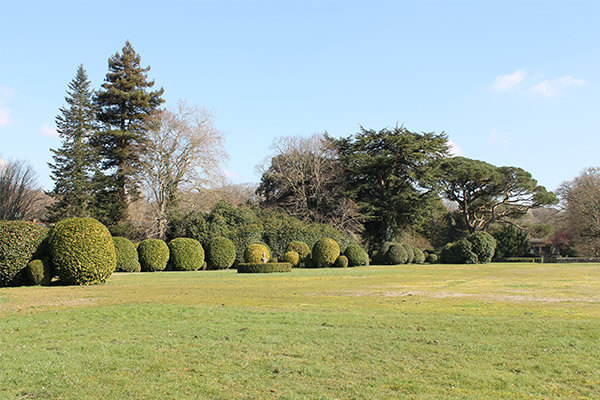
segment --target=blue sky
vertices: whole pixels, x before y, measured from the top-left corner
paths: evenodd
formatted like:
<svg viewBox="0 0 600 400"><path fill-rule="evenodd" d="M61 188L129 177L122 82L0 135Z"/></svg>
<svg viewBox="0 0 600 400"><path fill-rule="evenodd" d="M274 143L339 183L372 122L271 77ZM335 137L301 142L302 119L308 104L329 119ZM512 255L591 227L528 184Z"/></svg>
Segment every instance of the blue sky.
<svg viewBox="0 0 600 400"><path fill-rule="evenodd" d="M107 73L107 59L130 40L158 86L164 88L167 105L174 105L179 99L214 111L218 128L225 133L229 161L225 168L232 182L259 182L260 176L255 167L269 156L274 137L311 134L326 131L337 138L358 132L360 124L372 130L402 124L410 130L446 132L462 155L500 165L515 165L530 171L540 183L553 191L562 181L574 178L584 167L600 165L600 42L599 5L592 1L460 1L278 1L54 1L0 0L0 158L30 160L46 190L53 186L46 163L52 160L49 148L59 148L60 142L54 131L54 120L78 65L83 63L95 88L99 87Z"/></svg>

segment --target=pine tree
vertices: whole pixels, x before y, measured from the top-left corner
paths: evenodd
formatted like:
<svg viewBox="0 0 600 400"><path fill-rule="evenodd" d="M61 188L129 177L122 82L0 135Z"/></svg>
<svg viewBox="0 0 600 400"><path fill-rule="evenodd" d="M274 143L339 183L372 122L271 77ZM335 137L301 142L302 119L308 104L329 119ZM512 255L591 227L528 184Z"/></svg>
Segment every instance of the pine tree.
<svg viewBox="0 0 600 400"><path fill-rule="evenodd" d="M89 216L91 181L95 160L90 143L90 139L94 132L95 114L92 99L92 92L86 71L81 64L77 70L75 78L68 85L67 95L65 98L67 105L59 109L60 113L56 118L57 130L62 141L62 147L57 150L52 148L54 163L48 163L51 170L51 176L55 184L54 189L47 194L56 200L48 209L47 220L52 223L66 217L82 217Z"/></svg>
<svg viewBox="0 0 600 400"><path fill-rule="evenodd" d="M94 101L98 109L97 118L103 125L103 129L99 132L94 141L101 158L101 166L103 174L96 176L95 215L106 224L114 225L125 220L127 216L127 208L130 200L138 197L138 174L140 166L140 157L144 152L147 145L148 118L164 101L161 97L164 90L149 91L154 85L154 81L148 80L147 73L151 67L141 67L141 59L128 40L120 53L116 53L108 59L109 70L99 92L95 97Z"/></svg>

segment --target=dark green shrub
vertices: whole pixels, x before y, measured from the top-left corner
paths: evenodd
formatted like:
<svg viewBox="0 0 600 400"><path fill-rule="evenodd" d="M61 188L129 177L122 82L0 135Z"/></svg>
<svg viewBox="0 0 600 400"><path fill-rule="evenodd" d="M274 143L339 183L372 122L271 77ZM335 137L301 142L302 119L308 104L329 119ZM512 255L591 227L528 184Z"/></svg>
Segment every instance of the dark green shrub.
<svg viewBox="0 0 600 400"><path fill-rule="evenodd" d="M137 249L142 271L147 272L161 271L165 270L169 260L169 248L163 240L159 239L146 239L140 243Z"/></svg>
<svg viewBox="0 0 600 400"><path fill-rule="evenodd" d="M476 254L472 251L472 244L466 238L460 240L457 242L448 244L444 247L440 253L439 259L441 263L446 264L478 264L478 258Z"/></svg>
<svg viewBox="0 0 600 400"><path fill-rule="evenodd" d="M52 275L52 271L48 261L46 261L39 259L34 260L30 261L25 269L25 274L28 284L33 286L40 285L49 285L53 276Z"/></svg>
<svg viewBox="0 0 600 400"><path fill-rule="evenodd" d="M271 257L270 252L268 247L262 244L251 244L246 247L244 254L244 262L252 264L257 263L263 263L264 261L268 261Z"/></svg>
<svg viewBox="0 0 600 400"><path fill-rule="evenodd" d="M322 238L317 241L313 247L312 252L312 262L314 267L329 267L333 266L336 260L340 254L340 248L337 242L330 238Z"/></svg>
<svg viewBox="0 0 600 400"><path fill-rule="evenodd" d="M285 262L289 262L293 267L297 267L300 263L300 254L295 251L289 251L284 254L283 261Z"/></svg>
<svg viewBox="0 0 600 400"><path fill-rule="evenodd" d="M41 227L33 222L23 221L0 221L0 286L13 286L23 283L24 278L23 273L29 261L33 258L42 258L36 254L48 234L48 229Z"/></svg>
<svg viewBox="0 0 600 400"><path fill-rule="evenodd" d="M270 263L278 263L279 261L277 257L273 257L267 261Z"/></svg>
<svg viewBox="0 0 600 400"><path fill-rule="evenodd" d="M176 271L195 271L203 268L205 255L202 245L197 240L189 238L177 238L170 241L168 245L170 253L169 262L170 269Z"/></svg>
<svg viewBox="0 0 600 400"><path fill-rule="evenodd" d="M477 256L478 262L483 264L491 262L495 252L496 248L496 240L489 234L485 232L476 232L470 235L467 239L472 245L472 250Z"/></svg>
<svg viewBox="0 0 600 400"><path fill-rule="evenodd" d="M292 271L292 264L285 262L281 263L242 263L238 264L237 269L237 273L267 273L284 272L288 272Z"/></svg>
<svg viewBox="0 0 600 400"><path fill-rule="evenodd" d="M407 255L407 259L406 263L409 264L414 262L414 251L412 246L408 244L404 243L402 245L406 251Z"/></svg>
<svg viewBox="0 0 600 400"><path fill-rule="evenodd" d="M384 242L377 252L373 257L373 260L375 264L386 264L386 261L385 256L389 249L394 243L395 242Z"/></svg>
<svg viewBox="0 0 600 400"><path fill-rule="evenodd" d="M413 262L416 264L423 264L425 261L426 257L423 251L416 247L413 247L414 258Z"/></svg>
<svg viewBox="0 0 600 400"><path fill-rule="evenodd" d="M209 240L206 251L206 260L209 269L226 269L232 266L236 259L236 247L232 241L224 237L216 237L210 240Z"/></svg>
<svg viewBox="0 0 600 400"><path fill-rule="evenodd" d="M510 225L505 225L503 229L493 235L497 242L495 254L498 259L502 259L510 257L517 257L526 255L529 245L529 233Z"/></svg>
<svg viewBox="0 0 600 400"><path fill-rule="evenodd" d="M58 222L52 231L50 238L50 245L51 261L57 275L62 283L84 285L102 283L113 273L116 266L116 256L114 244L109 231L103 224L93 218L69 218Z"/></svg>
<svg viewBox="0 0 600 400"><path fill-rule="evenodd" d="M435 254L433 253L429 253L426 259L426 260L428 263L432 263L432 264L437 262L438 260L438 256Z"/></svg>
<svg viewBox="0 0 600 400"><path fill-rule="evenodd" d="M351 244L345 249L344 254L348 259L348 263L350 267L361 266L369 266L369 258L367 252L357 244Z"/></svg>
<svg viewBox="0 0 600 400"><path fill-rule="evenodd" d="M389 247L384 258L384 265L396 265L403 264L407 263L408 255L405 248L402 244L396 243L392 243Z"/></svg>
<svg viewBox="0 0 600 400"><path fill-rule="evenodd" d="M346 268L347 268L349 264L348 259L346 256L342 255L339 255L334 264L335 267Z"/></svg>
<svg viewBox="0 0 600 400"><path fill-rule="evenodd" d="M116 266L115 271L126 272L141 272L141 266L138 257L138 253L135 245L128 239L124 237L113 237L113 242L115 247L116 257Z"/></svg>
<svg viewBox="0 0 600 400"><path fill-rule="evenodd" d="M300 257L300 263L305 262L306 258L310 256L311 251L309 247L305 242L297 241L291 241L287 247L287 251L293 251L298 253Z"/></svg>

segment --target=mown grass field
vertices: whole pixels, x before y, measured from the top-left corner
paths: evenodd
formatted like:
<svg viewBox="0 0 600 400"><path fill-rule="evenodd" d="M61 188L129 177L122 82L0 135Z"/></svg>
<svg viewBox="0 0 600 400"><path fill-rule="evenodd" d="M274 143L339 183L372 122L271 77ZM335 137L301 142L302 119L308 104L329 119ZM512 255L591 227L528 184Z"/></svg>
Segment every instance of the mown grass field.
<svg viewBox="0 0 600 400"><path fill-rule="evenodd" d="M42 287L0 288L0 399L579 399L600 398L600 264L493 264L462 266L433 265L311 270L296 270L292 273L244 275L229 271L114 274L105 285L86 287Z"/></svg>

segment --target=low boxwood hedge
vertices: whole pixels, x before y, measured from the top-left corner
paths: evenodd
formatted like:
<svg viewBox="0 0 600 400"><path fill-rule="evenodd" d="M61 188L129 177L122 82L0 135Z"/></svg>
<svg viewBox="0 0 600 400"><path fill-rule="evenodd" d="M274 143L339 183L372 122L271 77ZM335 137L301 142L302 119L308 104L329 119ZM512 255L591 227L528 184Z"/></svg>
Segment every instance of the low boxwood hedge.
<svg viewBox="0 0 600 400"><path fill-rule="evenodd" d="M267 273L284 272L288 272L292 271L292 264L288 262L279 262L277 263L242 263L238 264L237 269L238 273Z"/></svg>

